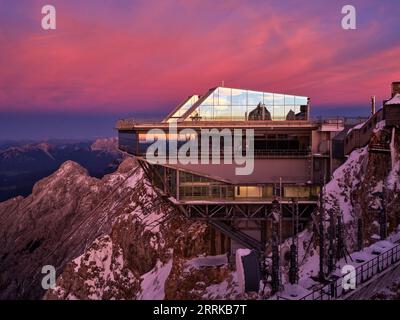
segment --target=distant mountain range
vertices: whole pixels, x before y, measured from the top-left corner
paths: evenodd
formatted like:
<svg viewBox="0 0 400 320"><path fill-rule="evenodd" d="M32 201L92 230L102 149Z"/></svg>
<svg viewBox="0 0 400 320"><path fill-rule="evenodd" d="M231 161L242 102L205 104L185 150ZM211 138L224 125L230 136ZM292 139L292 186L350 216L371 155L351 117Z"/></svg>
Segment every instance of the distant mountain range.
<svg viewBox="0 0 400 320"><path fill-rule="evenodd" d="M89 175L100 178L106 174L114 171L122 160L123 154L117 149L117 138L105 138L103 139L78 141L66 140L55 140L35 142L29 141L21 141L17 142L9 141L0 142L0 202L19 195L26 196L32 192L32 188L35 182L51 174L59 168L61 164L68 160L75 161L88 170Z"/></svg>

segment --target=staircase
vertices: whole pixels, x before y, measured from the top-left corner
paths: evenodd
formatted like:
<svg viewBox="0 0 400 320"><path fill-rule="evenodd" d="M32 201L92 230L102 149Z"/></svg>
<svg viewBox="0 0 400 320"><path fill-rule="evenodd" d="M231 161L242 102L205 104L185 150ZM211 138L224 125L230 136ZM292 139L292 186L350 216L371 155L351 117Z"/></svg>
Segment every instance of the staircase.
<svg viewBox="0 0 400 320"><path fill-rule="evenodd" d="M256 240L245 233L239 230L232 227L221 221L210 220L208 223L217 230L223 233L232 239L233 239L250 249L254 250L258 253L264 252L265 251L265 247L261 242Z"/></svg>

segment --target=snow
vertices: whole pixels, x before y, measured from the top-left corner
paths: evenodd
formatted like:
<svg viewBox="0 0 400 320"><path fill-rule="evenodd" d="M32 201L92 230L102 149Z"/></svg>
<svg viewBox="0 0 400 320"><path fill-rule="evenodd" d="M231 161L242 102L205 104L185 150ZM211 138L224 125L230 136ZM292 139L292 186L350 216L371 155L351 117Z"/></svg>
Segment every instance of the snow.
<svg viewBox="0 0 400 320"><path fill-rule="evenodd" d="M357 130L361 129L366 122L361 122L363 123L360 123L356 125L348 130L347 135L349 135L353 130Z"/></svg>
<svg viewBox="0 0 400 320"><path fill-rule="evenodd" d="M169 275L172 268L173 259L171 258L165 265L159 259L156 264L156 265L152 270L145 274L140 278L142 279L141 286L141 292L139 295L138 300L163 300L165 297L165 282Z"/></svg>
<svg viewBox="0 0 400 320"><path fill-rule="evenodd" d="M357 190L362 182L362 175L363 167L367 164L368 156L368 147L366 146L362 148L354 150L349 156L345 163L335 170L333 174L333 179L324 187L325 203L325 209L327 210L331 209L340 210L343 215L343 221L346 225L355 219L355 211L352 204L352 193ZM400 162L396 151L396 147L394 141L394 132L393 134L391 146L392 156L392 169L386 181L378 181L377 184L371 193L383 191L383 185L386 184L389 188L394 189L396 184L400 179ZM377 209L381 207L380 200L376 197L370 204L370 207ZM375 127L375 132L377 132L385 127L385 122L384 120L377 123ZM363 125L360 124L354 127L356 129Z"/></svg>
<svg viewBox="0 0 400 320"><path fill-rule="evenodd" d="M397 188L397 185L400 181L400 162L399 157L395 143L395 128L393 128L392 131L392 137L390 145L391 157L391 161L392 167L390 172L388 175L386 183L388 188L394 190Z"/></svg>
<svg viewBox="0 0 400 320"><path fill-rule="evenodd" d="M332 209L338 206L341 210L343 215L343 222L347 223L353 220L353 209L350 200L352 191L356 190L361 181L357 177L362 168L363 160L368 155L368 147L362 147L364 148L357 149L352 152L346 162L333 173L333 179L324 187L324 193L326 198L325 207L326 210Z"/></svg>
<svg viewBox="0 0 400 320"><path fill-rule="evenodd" d="M87 259L91 262L91 266L97 267L103 270L104 274L104 277L108 277L110 273L110 269L112 250L112 242L109 236L97 238L94 242L94 246L99 248L97 250L93 250L93 249L88 252L86 257L82 255L72 261L76 264L74 271L77 273L82 266L82 264L86 264Z"/></svg>
<svg viewBox="0 0 400 320"><path fill-rule="evenodd" d="M379 222L375 220L372 222L372 226L379 228L380 226Z"/></svg>
<svg viewBox="0 0 400 320"><path fill-rule="evenodd" d="M361 251L357 251L350 254L351 260L348 256L339 260L336 264L336 271L332 274L339 277L343 276L341 272L343 266L348 265L354 266L355 268L372 260L378 256L376 255L381 255L393 248L398 241L400 241L400 224L398 230L389 237L390 241L386 240L379 241L373 244ZM282 298L294 300L300 299L310 293L313 288L320 285L320 284L309 277L305 272L304 267L307 268L312 264L318 270L318 262L313 259L312 263L307 262L305 266L300 266L300 277L298 285L284 284L284 291L278 295ZM380 264L385 268L390 266L390 262ZM313 255L318 259L318 254Z"/></svg>
<svg viewBox="0 0 400 320"><path fill-rule="evenodd" d="M237 279L237 272L232 272L230 277L217 284L213 284L206 287L206 292L202 296L203 299L212 300L218 299L219 300L233 299L238 299L238 297L243 298L239 289Z"/></svg>
<svg viewBox="0 0 400 320"><path fill-rule="evenodd" d="M385 103L385 105L391 105L400 104L400 95L398 92L394 97Z"/></svg>
<svg viewBox="0 0 400 320"><path fill-rule="evenodd" d="M378 122L375 127L373 131L375 133L376 133L381 130L386 126L386 121L384 120L382 120Z"/></svg>
<svg viewBox="0 0 400 320"><path fill-rule="evenodd" d="M360 123L352 128L353 130L357 130L362 128L365 124L367 122L364 122Z"/></svg>
<svg viewBox="0 0 400 320"><path fill-rule="evenodd" d="M400 225L398 225L397 230L396 232L389 236L391 237L388 238L391 242L396 243L400 242Z"/></svg>
<svg viewBox="0 0 400 320"><path fill-rule="evenodd" d="M143 170L138 170L124 182L124 186L132 189L137 188L138 184L139 183L143 182L143 191L136 200L130 204L130 207L133 208L129 214L140 220L143 225L145 230L151 232L155 234L159 233L162 220L166 217L166 213L159 210L158 209L159 206L155 204L155 200L156 200L158 196L147 180L143 180ZM155 237L151 243L155 248L157 245ZM142 204L144 205L139 206L138 203Z"/></svg>
<svg viewBox="0 0 400 320"><path fill-rule="evenodd" d="M344 223L354 227L355 208L352 203L352 193L360 187L363 179L362 171L368 162L368 146L354 150L349 156L346 162L333 173L333 179L324 187L325 210L334 209L338 214L342 214ZM320 285L310 278L317 276L319 269L319 258L318 249L314 249L312 244L309 252L304 252L309 242L312 232L306 230L299 234L299 258L304 257L302 261L299 261L299 284L296 286L291 286L284 282L288 279L282 279L284 286L282 297L288 299L298 299L307 294L307 291L301 292L305 289L312 290ZM396 233L390 235L389 240L381 240L380 236L375 234L370 237L376 241L364 250L351 253L351 259L347 256L336 263L336 271L332 274L342 277L341 268L345 265L349 264L356 267L365 263L373 259L394 247L394 243L400 242L400 226ZM392 136L392 140L390 145L392 160L392 168L386 180L375 181L375 185L370 186L370 193L381 192L386 188L397 190L400 186L400 161L398 151L398 147L395 142L395 132L393 129ZM380 199L376 198L368 203L369 207L377 208L381 208ZM385 121L379 121L375 128L375 133L381 130L385 127ZM379 227L379 223L374 220L372 224L375 228ZM291 238L282 245L290 244ZM351 236L347 233L347 237L351 240Z"/></svg>
<svg viewBox="0 0 400 320"><path fill-rule="evenodd" d="M371 194L381 192L383 191L383 181L378 181L375 187L372 189Z"/></svg>
<svg viewBox="0 0 400 320"><path fill-rule="evenodd" d="M137 187L137 183L143 178L143 174L141 170L136 170L134 174L125 181L126 188L127 187L133 188Z"/></svg>
<svg viewBox="0 0 400 320"><path fill-rule="evenodd" d="M211 256L201 256L190 260L186 262L186 265L189 266L193 267L197 269L204 267L210 267L226 265L228 264L228 258L226 254L221 254L223 255Z"/></svg>
<svg viewBox="0 0 400 320"><path fill-rule="evenodd" d="M305 296L309 294L311 291L306 289L299 285L295 284L291 284L287 283L289 284L285 284L282 293L279 294L280 297L284 299L295 300Z"/></svg>
<svg viewBox="0 0 400 320"><path fill-rule="evenodd" d="M239 249L236 251L236 255L241 257L249 255L251 252L251 250L249 249Z"/></svg>
<svg viewBox="0 0 400 320"><path fill-rule="evenodd" d="M128 270L124 271L124 261L122 249L118 245L114 244L109 236L102 236L95 240L88 251L72 261L75 265L74 272L85 276L84 289L87 293L87 299L96 300L102 299L106 294L110 300L115 292L115 287L122 284L130 287L136 281L136 277ZM61 287L56 287L55 290L60 296L66 291ZM65 299L76 299L74 295L69 294Z"/></svg>
<svg viewBox="0 0 400 320"><path fill-rule="evenodd" d="M391 242L384 240L380 241L379 241L373 244L369 247L368 246L368 251L372 253L378 253L380 254L390 249L394 246Z"/></svg>
<svg viewBox="0 0 400 320"><path fill-rule="evenodd" d="M224 281L218 284L211 285L206 288L207 296L209 296L210 299L216 298L220 296L222 296L226 294L228 290L228 286L229 284L227 280L224 280Z"/></svg>
<svg viewBox="0 0 400 320"><path fill-rule="evenodd" d="M379 240L382 238L378 235L376 234L372 234L374 235L371 235L371 239L374 240Z"/></svg>
<svg viewBox="0 0 400 320"><path fill-rule="evenodd" d="M353 260L358 263L363 263L370 260L374 258L375 256L365 251L357 251L359 252L354 252L350 255Z"/></svg>
<svg viewBox="0 0 400 320"><path fill-rule="evenodd" d="M303 279L299 279L299 285L306 289L309 289L318 284L319 283L315 281L311 278L301 278Z"/></svg>

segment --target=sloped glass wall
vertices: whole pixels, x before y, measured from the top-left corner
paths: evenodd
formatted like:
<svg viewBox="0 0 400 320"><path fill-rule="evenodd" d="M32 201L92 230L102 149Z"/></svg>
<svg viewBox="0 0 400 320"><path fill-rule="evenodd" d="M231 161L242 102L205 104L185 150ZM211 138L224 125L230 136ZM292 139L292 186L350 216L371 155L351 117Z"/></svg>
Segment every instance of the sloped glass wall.
<svg viewBox="0 0 400 320"><path fill-rule="evenodd" d="M173 119L177 119L184 115L199 99L199 96L195 95L188 97L188 99L169 117L167 121L169 122L173 120Z"/></svg>
<svg viewBox="0 0 400 320"><path fill-rule="evenodd" d="M207 96L186 118L185 121L208 121L212 120L225 121L267 120L278 120L282 121L289 120L307 120L308 112L308 98L303 96L299 96L269 93L248 90L234 89L222 87L218 87Z"/></svg>

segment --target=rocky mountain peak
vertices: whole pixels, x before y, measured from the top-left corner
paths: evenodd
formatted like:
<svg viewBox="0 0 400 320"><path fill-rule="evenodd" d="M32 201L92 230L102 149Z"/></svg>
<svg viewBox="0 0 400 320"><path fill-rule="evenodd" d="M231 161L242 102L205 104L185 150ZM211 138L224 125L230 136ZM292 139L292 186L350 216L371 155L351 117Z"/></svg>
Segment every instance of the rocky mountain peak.
<svg viewBox="0 0 400 320"><path fill-rule="evenodd" d="M108 138L101 138L97 139L92 143L91 148L92 151L103 151L113 153L118 153L120 152L118 148L118 141L116 137L110 137Z"/></svg>
<svg viewBox="0 0 400 320"><path fill-rule="evenodd" d="M78 174L86 176L88 176L88 174L87 170L77 163L73 161L69 160L65 162L64 162L56 172L57 175L61 175Z"/></svg>
<svg viewBox="0 0 400 320"><path fill-rule="evenodd" d="M98 179L90 177L86 170L73 161L67 161L53 174L37 183L32 194L26 198L14 198L0 204L0 298L35 299L45 297L49 299L131 299L187 297L198 298L213 294L226 299L226 294L235 297L235 280L226 264L213 267L197 267L189 272L191 259L209 254L208 247L209 229L206 224L185 219L172 207L161 199L148 182L136 160L130 157L122 162L117 171ZM41 288L41 270L44 265L55 266L58 280L56 289L46 292ZM186 285L179 288L171 285L177 281ZM220 285L229 286L230 290L217 290ZM187 272L198 275L187 280ZM207 292L209 286L214 289Z"/></svg>

